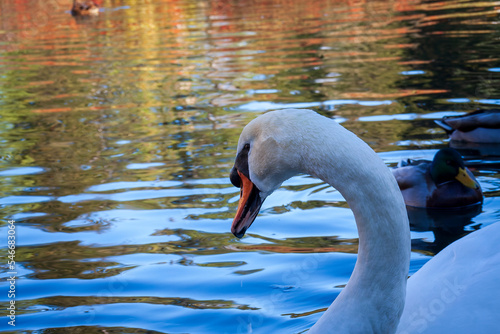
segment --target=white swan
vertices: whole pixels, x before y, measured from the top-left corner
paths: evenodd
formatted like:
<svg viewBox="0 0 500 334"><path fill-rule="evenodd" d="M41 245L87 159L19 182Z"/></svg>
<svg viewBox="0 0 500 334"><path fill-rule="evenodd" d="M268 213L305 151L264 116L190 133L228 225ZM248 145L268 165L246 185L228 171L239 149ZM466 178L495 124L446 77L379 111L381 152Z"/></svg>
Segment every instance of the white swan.
<svg viewBox="0 0 500 334"><path fill-rule="evenodd" d="M357 262L348 284L308 333L424 333L492 333L500 329L500 256L497 250L500 243L500 224L496 224L474 233L451 245L427 263L407 284L410 254L410 235L404 201L392 173L369 146L334 121L309 110L288 109L266 113L251 121L244 129L239 139L235 164L230 177L233 184L241 189L240 201L231 229L235 236L242 237L257 215L263 201L287 179L298 173L308 173L325 181L341 192L354 213L359 235L359 246Z"/></svg>

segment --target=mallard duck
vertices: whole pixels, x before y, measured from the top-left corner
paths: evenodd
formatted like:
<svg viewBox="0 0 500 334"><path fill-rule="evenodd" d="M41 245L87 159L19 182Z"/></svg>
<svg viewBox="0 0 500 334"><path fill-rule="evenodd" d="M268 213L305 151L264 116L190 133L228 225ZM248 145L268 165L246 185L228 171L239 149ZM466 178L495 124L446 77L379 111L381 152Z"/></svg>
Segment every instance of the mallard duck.
<svg viewBox="0 0 500 334"><path fill-rule="evenodd" d="M74 0L73 5L71 10L71 14L74 16L95 16L99 14L99 8L97 3L91 0Z"/></svg>
<svg viewBox="0 0 500 334"><path fill-rule="evenodd" d="M444 129L449 134L452 141L459 141L479 143L500 143L500 110L496 109L489 110L480 110L461 116L457 116L445 117L441 120L435 120L435 123Z"/></svg>
<svg viewBox="0 0 500 334"><path fill-rule="evenodd" d="M437 152L432 162L424 160L410 160L401 164L399 168L393 169L393 174L397 181L404 198L406 205L416 207L430 207L441 208L460 207L482 203L483 199L482 192L478 182L468 168L465 166L461 156L457 151L451 148L444 148Z"/></svg>
<svg viewBox="0 0 500 334"><path fill-rule="evenodd" d="M334 186L345 198L354 214L359 234L359 244L357 261L348 283L308 333L312 334L353 333L487 333L498 332L500 308L500 254L497 250L500 242L500 222L468 235L449 246L429 261L408 280L410 256L410 233L406 206L395 179L382 160L367 144L333 120L309 110L289 109L269 112L253 120L243 129L238 142L236 160L230 175L231 182L241 189L238 208L230 230L240 239L256 218L263 201L286 180L299 173L311 174Z"/></svg>

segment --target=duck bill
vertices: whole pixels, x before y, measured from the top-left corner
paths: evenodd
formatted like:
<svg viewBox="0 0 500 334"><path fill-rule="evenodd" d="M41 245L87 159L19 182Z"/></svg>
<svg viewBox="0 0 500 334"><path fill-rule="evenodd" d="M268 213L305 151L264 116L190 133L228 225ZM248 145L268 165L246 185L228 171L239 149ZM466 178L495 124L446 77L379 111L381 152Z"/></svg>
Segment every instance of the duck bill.
<svg viewBox="0 0 500 334"><path fill-rule="evenodd" d="M457 180L465 186L473 189L477 189L479 186L476 181L471 178L471 177L464 168L459 168L459 172L457 176L456 175L456 180Z"/></svg>
<svg viewBox="0 0 500 334"><path fill-rule="evenodd" d="M262 202L259 193L259 189L244 175L238 171L238 174L241 180L241 189L239 202L237 212L232 224L231 231L235 236L239 238L243 237L246 231L252 224L259 212Z"/></svg>

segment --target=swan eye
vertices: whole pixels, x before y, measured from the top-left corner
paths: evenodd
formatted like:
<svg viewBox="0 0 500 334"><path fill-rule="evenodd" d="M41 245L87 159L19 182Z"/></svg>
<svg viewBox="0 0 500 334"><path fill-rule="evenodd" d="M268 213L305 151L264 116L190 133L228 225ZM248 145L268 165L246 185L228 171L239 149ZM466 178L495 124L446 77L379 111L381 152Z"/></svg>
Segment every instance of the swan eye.
<svg viewBox="0 0 500 334"><path fill-rule="evenodd" d="M244 145L243 150L247 150L247 152L250 148L250 143L249 145L248 143Z"/></svg>

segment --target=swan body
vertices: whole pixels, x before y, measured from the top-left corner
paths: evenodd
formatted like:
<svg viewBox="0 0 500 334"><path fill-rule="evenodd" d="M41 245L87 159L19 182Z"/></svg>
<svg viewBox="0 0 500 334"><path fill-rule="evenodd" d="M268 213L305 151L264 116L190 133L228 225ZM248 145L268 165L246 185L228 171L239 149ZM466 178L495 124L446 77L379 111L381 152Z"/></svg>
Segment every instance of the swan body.
<svg viewBox="0 0 500 334"><path fill-rule="evenodd" d="M74 16L95 16L99 14L99 8L96 2L95 2L91 0L74 0L73 5L71 10L71 14Z"/></svg>
<svg viewBox="0 0 500 334"><path fill-rule="evenodd" d="M398 329L399 333L498 333L500 328L500 293L499 289L500 275L500 254L498 250L500 239L500 223L496 223L474 232L448 246L429 261L408 280L407 293L405 308Z"/></svg>
<svg viewBox="0 0 500 334"><path fill-rule="evenodd" d="M459 141L477 143L500 143L500 110L496 109L492 109L490 110L480 110L461 116L449 117L445 117L441 120L434 121L449 134L452 141Z"/></svg>
<svg viewBox="0 0 500 334"><path fill-rule="evenodd" d="M401 319L401 333L407 333L409 327L414 325L414 312L420 308L418 304L410 303L405 307L406 291L410 254L410 234L405 204L397 183L390 170L368 145L337 123L310 110L290 109L266 113L251 121L244 129L239 139L235 163L230 175L231 182L241 189L239 205L231 229L234 235L241 238L255 219L263 201L287 179L298 173L308 173L321 179L333 186L344 196L354 213L359 235L359 245L357 262L347 285L308 333L396 333L402 314L410 319ZM500 268L488 266L499 263L499 257L494 250L500 241L499 224L488 228L493 233L480 233L472 240L468 235L440 257L430 260L422 269L422 273L415 279L410 279L412 291L407 294L413 297L421 289L439 293L440 280L435 280L434 271L446 264L457 266L455 274L471 266L476 269L466 274L474 278L473 283L481 284L482 269L491 268L486 274L492 274L497 282L500 277ZM481 307L486 295L494 300L486 306L492 307L490 314L500 312L500 298L498 289L492 289L489 283L478 301L461 286L459 296L450 304L458 305L461 296L469 298L467 307L474 308L477 321L482 321L480 317L484 314ZM492 255L493 259L480 257L481 266L477 266L477 259L472 264L468 263L475 255L469 251L483 237L492 238L488 255ZM460 258L452 259L458 250L467 255L464 263ZM492 323L488 322L482 328L493 328ZM454 308L465 313L463 306ZM453 273L448 278L455 284ZM482 289L478 285L469 291Z"/></svg>
<svg viewBox="0 0 500 334"><path fill-rule="evenodd" d="M393 173L397 181L403 195L406 205L417 207L444 208L451 208L479 204L483 203L483 195L479 184L470 170L465 166L461 156L458 152L451 148L446 148L439 150L432 161L418 161L408 160L405 166L393 169Z"/></svg>

